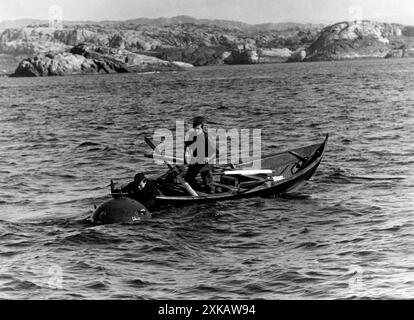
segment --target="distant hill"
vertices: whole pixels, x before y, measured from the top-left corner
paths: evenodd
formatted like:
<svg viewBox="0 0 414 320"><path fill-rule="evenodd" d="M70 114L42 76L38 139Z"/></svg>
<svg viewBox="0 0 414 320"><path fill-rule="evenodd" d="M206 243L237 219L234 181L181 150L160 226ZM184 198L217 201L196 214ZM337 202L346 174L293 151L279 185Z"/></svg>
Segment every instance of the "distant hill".
<svg viewBox="0 0 414 320"><path fill-rule="evenodd" d="M250 24L238 21L209 19L198 19L188 16L182 15L169 18L162 17L153 19L149 18L140 18L121 21L112 20L96 21L64 21L64 25L70 26L73 25L91 25L114 26L142 25L165 26L179 24L192 24L214 26L230 29L238 29L246 31L258 31L281 30L285 30L297 28L303 29L318 28L322 28L324 24L296 23L291 22L287 23L274 23L254 24ZM48 23L48 20L30 19L19 19L15 20L5 20L0 23L0 32L6 29L13 28L21 28L30 25L44 25Z"/></svg>
<svg viewBox="0 0 414 320"><path fill-rule="evenodd" d="M70 21L65 22L63 28L58 29L50 28L47 21L39 20L23 20L13 23L22 25L31 22L24 27L4 29L0 34L0 53L13 55L22 54L31 55L51 51L56 52L66 50L80 43L87 43L114 48L126 49L132 52L156 55L160 58L169 60L173 59L198 65L202 65L220 62L223 51L263 48L267 49L278 48L286 48L290 50L295 50L300 47L309 45L315 40L322 28L320 25L290 23L253 25L235 21L198 19L186 16L179 16L171 18L147 19L137 19L121 21L79 22ZM204 55L203 50L214 57L210 57L199 59L199 54Z"/></svg>
<svg viewBox="0 0 414 320"><path fill-rule="evenodd" d="M128 24L155 25L160 26L189 23L193 24L213 26L221 27L227 29L238 29L246 31L266 31L273 30L280 31L298 28L302 29L321 28L325 26L323 24L299 23L295 23L291 22L287 23L274 23L254 24L250 24L238 21L210 19L198 19L188 16L183 15L170 18L165 18L151 19L143 18L127 20L123 23ZM118 22L107 22L108 23L115 24Z"/></svg>

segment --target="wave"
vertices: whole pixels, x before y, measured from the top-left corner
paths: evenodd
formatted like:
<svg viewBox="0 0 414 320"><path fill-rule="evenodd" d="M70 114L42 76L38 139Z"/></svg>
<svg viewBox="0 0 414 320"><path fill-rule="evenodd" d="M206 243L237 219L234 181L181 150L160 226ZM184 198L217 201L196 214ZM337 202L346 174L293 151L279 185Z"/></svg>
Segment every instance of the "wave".
<svg viewBox="0 0 414 320"><path fill-rule="evenodd" d="M326 175L320 178L320 179L324 181L337 182L358 183L363 183L367 181L402 181L406 180L406 177L384 176L369 176L353 175L347 174L340 172L334 172Z"/></svg>
<svg viewBox="0 0 414 320"><path fill-rule="evenodd" d="M90 147L99 146L102 144L94 142L87 141L85 142L84 142L78 145L78 148Z"/></svg>
<svg viewBox="0 0 414 320"><path fill-rule="evenodd" d="M65 236L57 241L60 244L78 244L87 245L91 244L96 246L97 245L119 244L125 241L125 239L118 236L109 235L109 234L96 231L97 230L84 230L86 231L81 231L75 234Z"/></svg>

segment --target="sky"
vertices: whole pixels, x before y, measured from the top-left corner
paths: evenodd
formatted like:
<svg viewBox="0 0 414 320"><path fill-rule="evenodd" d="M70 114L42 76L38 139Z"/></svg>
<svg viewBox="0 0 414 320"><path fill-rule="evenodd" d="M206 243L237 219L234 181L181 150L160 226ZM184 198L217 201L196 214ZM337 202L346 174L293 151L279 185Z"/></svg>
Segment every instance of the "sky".
<svg viewBox="0 0 414 320"><path fill-rule="evenodd" d="M386 22L393 22L414 25L414 0L408 0L10 0L0 0L0 21L24 18L49 19L51 15L56 14L62 15L64 20L73 20L77 21L86 20L123 20L143 17L147 18L170 17L178 15L187 15L197 18L235 20L254 24L272 22L332 23L345 20L354 20L365 19Z"/></svg>

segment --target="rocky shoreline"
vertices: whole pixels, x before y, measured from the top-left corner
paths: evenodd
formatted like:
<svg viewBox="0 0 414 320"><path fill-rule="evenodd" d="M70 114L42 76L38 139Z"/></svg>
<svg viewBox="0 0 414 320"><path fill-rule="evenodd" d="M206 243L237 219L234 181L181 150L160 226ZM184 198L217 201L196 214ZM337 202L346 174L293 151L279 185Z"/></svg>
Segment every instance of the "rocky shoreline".
<svg viewBox="0 0 414 320"><path fill-rule="evenodd" d="M79 44L68 51L57 53L42 53L30 58L25 59L19 63L17 68L11 77L59 76L73 74L123 73L137 73L159 71L180 71L192 66L180 63L170 62L153 57L137 54L124 49L115 49L106 47L83 44Z"/></svg>
<svg viewBox="0 0 414 320"><path fill-rule="evenodd" d="M52 29L45 25L35 25L12 29L5 29L0 35L0 74L11 74L16 77L53 76L73 74L85 74L166 71L179 71L194 66L229 64L281 63L290 62L327 61L374 58L397 58L414 56L414 27L368 21L341 22L324 28L320 25L301 24L252 26L230 21L213 21L181 18L161 22L148 21L139 23L133 21L108 24L89 24L67 25L60 29Z"/></svg>

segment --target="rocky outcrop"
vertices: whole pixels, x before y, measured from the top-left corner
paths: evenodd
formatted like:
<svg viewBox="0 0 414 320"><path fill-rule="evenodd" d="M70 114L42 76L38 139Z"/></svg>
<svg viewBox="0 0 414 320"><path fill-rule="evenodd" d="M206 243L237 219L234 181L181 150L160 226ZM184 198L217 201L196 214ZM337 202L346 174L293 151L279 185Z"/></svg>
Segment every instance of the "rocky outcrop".
<svg viewBox="0 0 414 320"><path fill-rule="evenodd" d="M307 54L305 48L299 48L299 49L292 53L292 55L288 58L287 62L303 62L306 58Z"/></svg>
<svg viewBox="0 0 414 320"><path fill-rule="evenodd" d="M153 57L133 53L123 49L116 49L85 44L81 44L71 49L69 52L55 53L42 53L33 57L22 60L12 76L17 77L59 76L77 74L106 73L152 72L153 71L174 71L183 70L183 66Z"/></svg>
<svg viewBox="0 0 414 320"><path fill-rule="evenodd" d="M394 58L410 58L414 57L414 48L410 48L410 49L405 46L402 46L402 47L394 49L387 53L388 54L384 57L387 59Z"/></svg>
<svg viewBox="0 0 414 320"><path fill-rule="evenodd" d="M169 48L159 49L158 51L151 53L155 56L161 59L169 61L179 61L191 64L195 66L211 65L222 64L224 59L223 58L223 54L229 49L225 47L191 47L189 48Z"/></svg>
<svg viewBox="0 0 414 320"><path fill-rule="evenodd" d="M385 58L391 51L395 50L395 40L400 47L404 28L402 25L394 24L380 23L368 21L353 21L351 22L341 22L325 28L321 33L318 39L306 50L307 54L306 61L329 60L357 59L360 58Z"/></svg>
<svg viewBox="0 0 414 320"><path fill-rule="evenodd" d="M15 77L27 77L50 76L73 74L93 73L97 72L98 68L96 64L91 60L79 55L76 55L66 52L58 54L40 54L34 57L26 59L21 62L20 63L12 76Z"/></svg>
<svg viewBox="0 0 414 320"><path fill-rule="evenodd" d="M400 49L395 49L390 51L386 54L385 59L396 58L403 58L407 56L407 48L398 48Z"/></svg>
<svg viewBox="0 0 414 320"><path fill-rule="evenodd" d="M270 48L266 49L258 49L257 51L259 58L259 62L262 63L270 63L285 62L291 57L292 53L292 51L287 48Z"/></svg>
<svg viewBox="0 0 414 320"><path fill-rule="evenodd" d="M231 65L240 64L252 64L259 63L259 58L258 54L256 50L246 49L242 50L235 50L231 52L229 56L225 58L224 62Z"/></svg>

